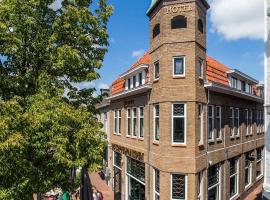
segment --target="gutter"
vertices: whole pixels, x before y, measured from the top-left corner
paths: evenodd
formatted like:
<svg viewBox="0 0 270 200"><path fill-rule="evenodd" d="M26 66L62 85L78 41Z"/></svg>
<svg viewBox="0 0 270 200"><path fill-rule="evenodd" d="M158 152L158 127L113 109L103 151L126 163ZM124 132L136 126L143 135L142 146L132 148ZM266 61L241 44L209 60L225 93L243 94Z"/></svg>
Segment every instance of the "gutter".
<svg viewBox="0 0 270 200"><path fill-rule="evenodd" d="M150 170L150 92L148 92L147 95L147 113L148 117L147 126L148 128L147 133L148 131L147 140L147 155L148 171L148 195L147 193L148 198L146 198L150 200L150 173L151 175Z"/></svg>
<svg viewBox="0 0 270 200"><path fill-rule="evenodd" d="M207 200L208 198L208 173L209 165L208 150L208 134L209 130L208 123L208 107L210 102L209 98L210 100L210 92L208 88L207 93L207 97L206 112L206 131L207 129L206 136L206 143L205 147L206 161L206 196L205 194L206 198Z"/></svg>

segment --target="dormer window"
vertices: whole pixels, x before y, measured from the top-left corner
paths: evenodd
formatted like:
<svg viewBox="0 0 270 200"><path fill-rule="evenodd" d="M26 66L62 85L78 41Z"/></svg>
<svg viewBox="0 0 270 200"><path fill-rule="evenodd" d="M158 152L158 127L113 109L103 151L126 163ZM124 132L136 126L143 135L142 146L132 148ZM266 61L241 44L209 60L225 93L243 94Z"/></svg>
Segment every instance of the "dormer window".
<svg viewBox="0 0 270 200"><path fill-rule="evenodd" d="M125 77L125 90L131 90L135 88L137 88L143 85L147 82L146 78L146 74L147 72L145 68L143 68L130 74L125 76L124 79Z"/></svg>
<svg viewBox="0 0 270 200"><path fill-rule="evenodd" d="M187 28L187 18L184 16L180 15L175 17L171 20L171 27L172 29L176 29Z"/></svg>
<svg viewBox="0 0 270 200"><path fill-rule="evenodd" d="M238 82L236 78L232 77L231 80L231 87L235 88L236 90L237 88L237 82Z"/></svg>
<svg viewBox="0 0 270 200"><path fill-rule="evenodd" d="M244 91L245 93L246 89L246 85L245 81L241 81L241 91Z"/></svg>
<svg viewBox="0 0 270 200"><path fill-rule="evenodd" d="M142 79L142 73L139 73L139 86L143 85L142 84L143 77Z"/></svg>
<svg viewBox="0 0 270 200"><path fill-rule="evenodd" d="M154 38L160 34L160 24L156 24L154 27L153 32L153 38Z"/></svg>
<svg viewBox="0 0 270 200"><path fill-rule="evenodd" d="M128 79L128 89L131 89L131 79Z"/></svg>
<svg viewBox="0 0 270 200"><path fill-rule="evenodd" d="M203 35L204 31L204 25L202 20L200 18L198 21L198 29Z"/></svg>
<svg viewBox="0 0 270 200"><path fill-rule="evenodd" d="M136 86L136 76L133 76L133 88L137 87Z"/></svg>
<svg viewBox="0 0 270 200"><path fill-rule="evenodd" d="M253 93L252 86L251 84L248 84L248 93L251 94Z"/></svg>

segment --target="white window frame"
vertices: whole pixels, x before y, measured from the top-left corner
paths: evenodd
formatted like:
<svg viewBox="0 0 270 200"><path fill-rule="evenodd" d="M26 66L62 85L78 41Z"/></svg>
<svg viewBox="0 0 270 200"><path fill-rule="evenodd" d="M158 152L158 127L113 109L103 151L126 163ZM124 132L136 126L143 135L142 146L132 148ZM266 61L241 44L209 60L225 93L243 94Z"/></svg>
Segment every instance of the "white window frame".
<svg viewBox="0 0 270 200"><path fill-rule="evenodd" d="M197 69L200 74L198 74L198 77L201 79L205 78L204 77L204 60L200 58L199 57L198 66L199 69Z"/></svg>
<svg viewBox="0 0 270 200"><path fill-rule="evenodd" d="M199 103L197 105L197 123L201 123L198 125L197 126L198 129L200 124L200 131L199 133L197 129L198 144L201 145L203 144L203 104Z"/></svg>
<svg viewBox="0 0 270 200"><path fill-rule="evenodd" d="M113 166L119 169L119 170L123 170L121 169L123 168L116 165L115 164L115 153L119 153L121 156L121 167L122 165L122 157L123 157L121 153L113 151Z"/></svg>
<svg viewBox="0 0 270 200"><path fill-rule="evenodd" d="M138 122L137 117L138 111L136 107L133 107L132 110L132 137L137 138L138 136ZM136 125L135 127L134 125L134 120L136 120ZM136 115L134 115L134 110L136 110ZM134 130L134 126L135 128L135 132Z"/></svg>
<svg viewBox="0 0 270 200"><path fill-rule="evenodd" d="M252 109L249 109L249 135L252 135L253 133L253 113Z"/></svg>
<svg viewBox="0 0 270 200"><path fill-rule="evenodd" d="M229 120L232 121L232 126L233 127L229 126L230 130L230 138L234 138L234 132L235 134L234 130L235 126L234 121L234 116L235 112L234 114L234 108L232 107L230 107L230 113ZM229 125L231 125L230 122Z"/></svg>
<svg viewBox="0 0 270 200"><path fill-rule="evenodd" d="M187 200L188 193L187 195L188 191L188 176L186 174L180 173L171 173L170 178L170 200L180 200L178 199L173 199L172 196L172 179L173 175L180 175L185 176L185 199L182 200Z"/></svg>
<svg viewBox="0 0 270 200"><path fill-rule="evenodd" d="M245 189L249 187L250 185L251 187L252 181L252 161L250 161L249 166L245 166L245 163L244 166L244 173L245 175L245 170L248 169L249 171L249 183L246 185L245 185ZM249 153L246 153L250 155L251 155L250 151ZM244 154L245 156L245 160L246 158L246 154ZM245 184L245 182L243 183Z"/></svg>
<svg viewBox="0 0 270 200"><path fill-rule="evenodd" d="M216 106L215 115L216 118L220 119L219 125L220 127L219 133L219 137L218 138L216 133L216 139L218 140L222 140L222 110L221 106ZM217 111L218 108L220 112L219 111L219 116L216 115ZM216 128L216 132L218 132L218 131Z"/></svg>
<svg viewBox="0 0 270 200"><path fill-rule="evenodd" d="M159 61L155 61L157 62L154 62L154 79L155 81L159 80L160 76L160 65ZM158 63L158 69L159 67L158 72L158 77L156 77L156 66Z"/></svg>
<svg viewBox="0 0 270 200"><path fill-rule="evenodd" d="M122 114L121 110L114 110L114 134L119 135L121 135L121 125L120 121L121 121ZM121 112L121 116L120 114Z"/></svg>
<svg viewBox="0 0 270 200"><path fill-rule="evenodd" d="M237 138L238 137L240 136L240 113L239 108L235 108L234 111L234 125L235 127L234 134ZM235 124L235 119L237 119L237 124ZM237 116L236 118L236 114L237 112Z"/></svg>
<svg viewBox="0 0 270 200"><path fill-rule="evenodd" d="M234 199L239 193L239 158L233 158L236 159L236 173L232 175L230 173L229 177L230 179L235 176L236 178L236 193L231 197L230 198L230 199Z"/></svg>
<svg viewBox="0 0 270 200"><path fill-rule="evenodd" d="M198 183L197 184L197 188L198 186L197 191L197 198L198 200L202 200L203 198L203 171L202 171L198 173L197 178Z"/></svg>
<svg viewBox="0 0 270 200"><path fill-rule="evenodd" d="M172 120L171 124L172 134L171 132L172 142L171 140L173 146L174 145L186 145L187 141L187 117L186 115L187 107L186 103L180 102L175 102L177 103L172 103L172 109L171 109L172 111L171 116ZM175 142L173 141L174 139L174 118L184 118L184 142ZM174 105L178 105L176 104L180 104L184 105L184 115L182 116L174 116Z"/></svg>
<svg viewBox="0 0 270 200"><path fill-rule="evenodd" d="M208 190L206 190L208 194L209 190L210 190L215 187L218 187L218 200L220 200L221 194L221 186L220 182L221 178L221 174L220 171L221 173L221 168L220 164L215 164L218 165L218 177L219 175L218 179L218 183L217 183L209 188L205 188ZM207 176L207 182L208 180L208 174Z"/></svg>
<svg viewBox="0 0 270 200"><path fill-rule="evenodd" d="M245 109L245 118L246 132L246 133L244 134L249 135L249 109Z"/></svg>
<svg viewBox="0 0 270 200"><path fill-rule="evenodd" d="M262 177L263 175L263 157L264 153L263 155L264 151L263 152L264 148L259 148L258 148L257 150L256 148L256 168L257 170L257 166L260 161L261 165L261 174L257 176L257 173L256 175L256 179L258 179ZM258 149L260 149L261 151L261 157L258 161L257 157L258 159L257 154L257 153Z"/></svg>
<svg viewBox="0 0 270 200"><path fill-rule="evenodd" d="M127 127L126 125L127 130L127 134L125 134L129 137L133 136L132 135L132 109L131 108L127 108L126 114L127 118ZM130 119L130 134L128 128L129 124L128 120L129 121ZM129 110L130 112L130 117L129 114Z"/></svg>
<svg viewBox="0 0 270 200"><path fill-rule="evenodd" d="M144 107L139 107L139 117L138 115L139 119L139 123L138 126L139 126L138 130L139 134L139 138L144 138L144 113ZM143 122L142 133L141 131L141 119ZM142 108L142 112L141 111ZM141 114L142 114L143 114L142 116Z"/></svg>
<svg viewBox="0 0 270 200"><path fill-rule="evenodd" d="M153 168L153 200L156 200L155 196L156 198L156 195L159 196L160 199L160 192L157 192L156 190L156 186L155 188L156 184L156 177L155 179L156 175L156 170L159 171L159 177L160 175L160 170L159 170L155 168ZM159 189L160 187L160 177L159 179Z"/></svg>
<svg viewBox="0 0 270 200"><path fill-rule="evenodd" d="M185 56L174 56L172 60L172 73L173 77L185 77L185 70L186 72L185 67L186 69L185 62ZM183 59L183 74L175 74L174 68L175 70L174 62L175 64L175 59L180 59L178 58Z"/></svg>
<svg viewBox="0 0 270 200"><path fill-rule="evenodd" d="M214 140L214 117L215 113L214 110L214 106L212 105L208 105L207 110L207 135L209 142L215 141ZM212 130L210 131L209 127L209 123L211 117L212 125ZM213 109L212 110L212 116L209 116L209 108ZM211 136L211 137L208 136L212 135Z"/></svg>
<svg viewBox="0 0 270 200"><path fill-rule="evenodd" d="M153 119L154 117L153 121L154 120L153 126L155 127L153 127L154 133L154 142L159 142L160 138L160 106L159 104L154 104L153 106L154 110L153 111L154 115ZM158 138L156 138L156 118L158 118L159 120L159 127L158 134ZM159 108L159 114L157 117L156 112L156 106L158 106Z"/></svg>

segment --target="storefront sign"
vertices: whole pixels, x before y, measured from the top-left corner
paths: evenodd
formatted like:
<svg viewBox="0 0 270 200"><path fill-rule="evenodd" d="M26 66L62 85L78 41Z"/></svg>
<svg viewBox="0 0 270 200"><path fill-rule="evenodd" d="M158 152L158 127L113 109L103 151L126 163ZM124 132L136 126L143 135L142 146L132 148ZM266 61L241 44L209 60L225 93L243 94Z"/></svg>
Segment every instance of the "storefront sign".
<svg viewBox="0 0 270 200"><path fill-rule="evenodd" d="M112 150L120 153L135 159L140 161L144 161L144 154L140 152L130 149L129 149L125 147L114 144L112 144Z"/></svg>
<svg viewBox="0 0 270 200"><path fill-rule="evenodd" d="M192 9L190 5L172 5L174 6L169 6L165 9L167 9L166 14L168 14L179 13L192 11Z"/></svg>
<svg viewBox="0 0 270 200"><path fill-rule="evenodd" d="M125 108L132 107L135 105L134 100L129 100L124 102L124 106Z"/></svg>

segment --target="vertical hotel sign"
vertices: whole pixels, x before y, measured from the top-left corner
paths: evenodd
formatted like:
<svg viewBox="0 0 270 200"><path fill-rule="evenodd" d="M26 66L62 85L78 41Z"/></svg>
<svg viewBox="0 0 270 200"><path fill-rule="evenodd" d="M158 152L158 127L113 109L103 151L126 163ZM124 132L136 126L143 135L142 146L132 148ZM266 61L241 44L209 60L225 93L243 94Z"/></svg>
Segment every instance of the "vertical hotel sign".
<svg viewBox="0 0 270 200"><path fill-rule="evenodd" d="M264 190L263 195L265 198L270 200L270 0L265 0L265 71L265 81L264 79L265 85L265 151L264 156L265 154L264 161L265 165L264 166L264 182L263 186Z"/></svg>

